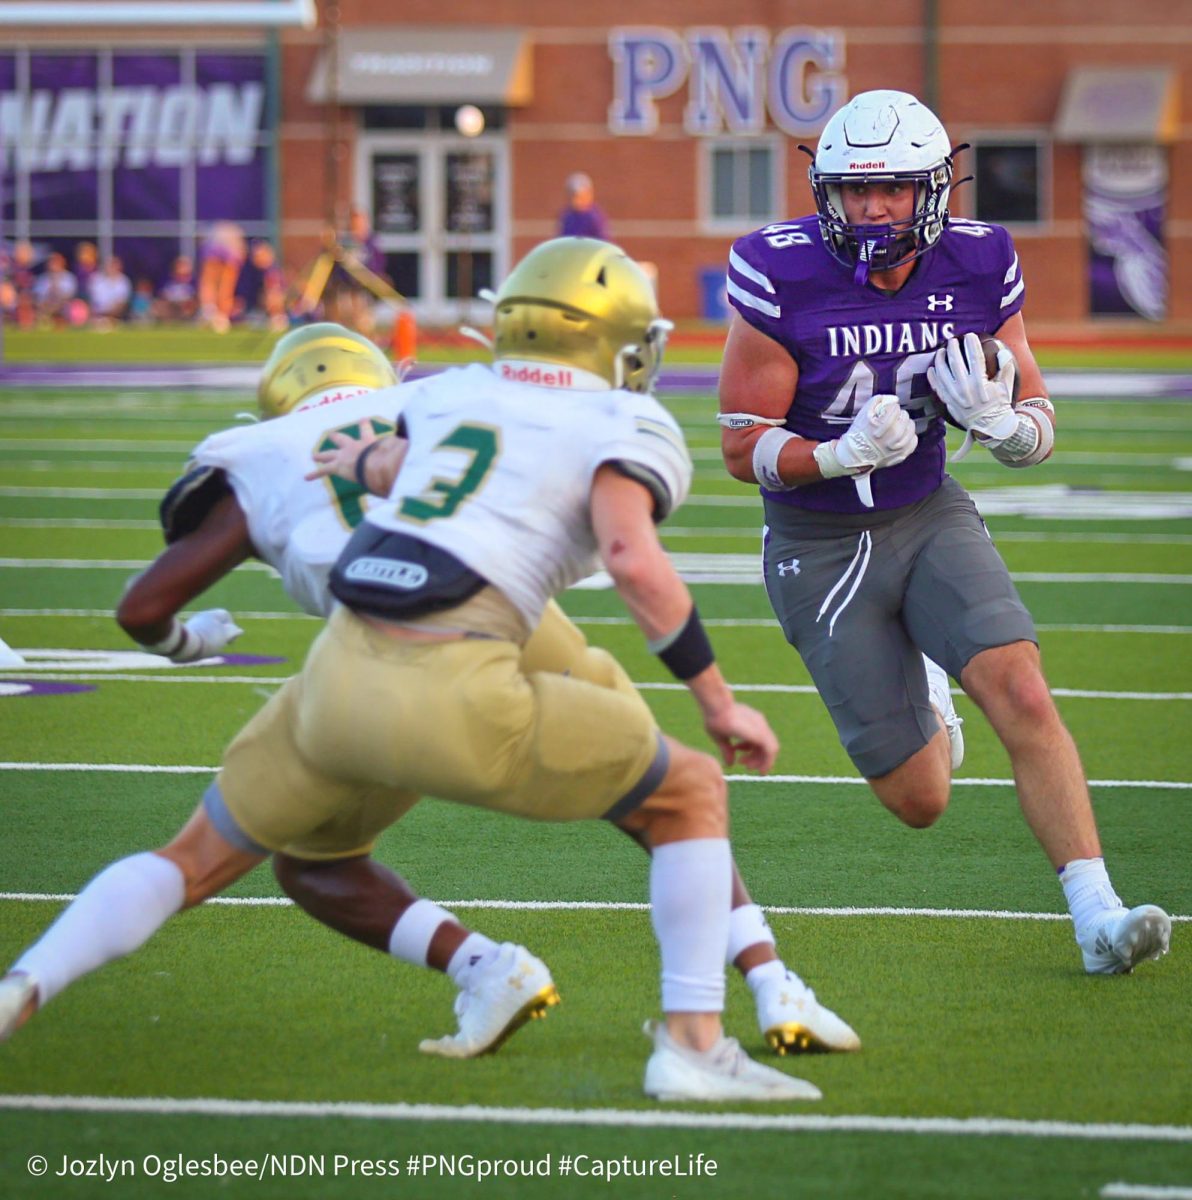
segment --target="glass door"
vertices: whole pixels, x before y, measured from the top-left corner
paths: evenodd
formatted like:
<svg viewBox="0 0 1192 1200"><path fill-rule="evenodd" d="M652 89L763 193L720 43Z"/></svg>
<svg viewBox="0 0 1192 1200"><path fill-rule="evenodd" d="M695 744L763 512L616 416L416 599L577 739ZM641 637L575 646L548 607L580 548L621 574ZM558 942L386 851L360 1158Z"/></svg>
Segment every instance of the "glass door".
<svg viewBox="0 0 1192 1200"><path fill-rule="evenodd" d="M479 289L495 287L508 271L509 194L507 146L502 135L468 138L444 132L388 134L371 132L360 136L357 152L357 202L367 207L392 285L411 302L418 319L437 324L488 323L489 307L475 298Z"/></svg>

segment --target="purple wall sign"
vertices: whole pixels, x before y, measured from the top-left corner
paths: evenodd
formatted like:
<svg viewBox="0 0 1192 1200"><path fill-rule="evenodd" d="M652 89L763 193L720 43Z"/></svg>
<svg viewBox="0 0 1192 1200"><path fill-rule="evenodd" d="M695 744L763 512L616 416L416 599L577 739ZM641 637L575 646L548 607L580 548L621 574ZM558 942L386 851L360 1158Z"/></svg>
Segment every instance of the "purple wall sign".
<svg viewBox="0 0 1192 1200"><path fill-rule="evenodd" d="M176 51L54 50L20 48L0 52L0 215L6 238L23 237L72 255L78 240L96 241L105 255L119 248L129 276L148 275L157 283L175 254L192 253L208 222L223 219L244 223L250 236L269 235L267 174L274 135L266 105L268 59L264 53L184 49Z"/></svg>
<svg viewBox="0 0 1192 1200"><path fill-rule="evenodd" d="M1130 315L1157 321L1166 317L1169 280L1168 256L1162 240L1168 177L1166 152L1156 145L1089 145L1085 146L1083 163L1084 211L1088 229L1089 252L1090 313L1097 315Z"/></svg>

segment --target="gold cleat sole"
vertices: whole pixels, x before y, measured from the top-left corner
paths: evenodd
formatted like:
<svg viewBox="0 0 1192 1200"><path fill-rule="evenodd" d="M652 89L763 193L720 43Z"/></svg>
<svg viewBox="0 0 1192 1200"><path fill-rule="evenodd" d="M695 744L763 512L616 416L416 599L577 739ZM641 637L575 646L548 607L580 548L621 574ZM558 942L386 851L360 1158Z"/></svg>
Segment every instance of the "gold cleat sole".
<svg viewBox="0 0 1192 1200"><path fill-rule="evenodd" d="M520 1009L510 1020L498 1036L479 1054L481 1055L494 1053L518 1030L529 1021L544 1019L547 1015L550 1008L561 1003L561 998L556 985L552 983L543 988Z"/></svg>
<svg viewBox="0 0 1192 1200"><path fill-rule="evenodd" d="M784 1056L788 1054L826 1053L830 1049L801 1025L791 1024L778 1026L768 1029L764 1036L766 1042L777 1055Z"/></svg>

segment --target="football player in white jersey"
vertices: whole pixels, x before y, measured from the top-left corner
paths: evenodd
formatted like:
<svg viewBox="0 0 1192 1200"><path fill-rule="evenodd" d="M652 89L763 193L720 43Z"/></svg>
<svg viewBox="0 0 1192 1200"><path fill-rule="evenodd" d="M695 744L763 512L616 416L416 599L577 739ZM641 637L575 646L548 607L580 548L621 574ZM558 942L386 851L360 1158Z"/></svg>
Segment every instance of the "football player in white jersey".
<svg viewBox="0 0 1192 1200"><path fill-rule="evenodd" d="M813 1099L817 1090L754 1064L722 1033L723 957L729 944L732 870L724 781L717 762L661 735L637 703L579 680L521 671L517 652L550 596L603 564L655 653L690 690L725 761L768 771L778 746L762 715L734 701L688 593L661 547L655 528L685 497L692 468L677 424L649 395L667 331L646 276L617 247L587 239L563 238L539 246L516 268L495 299L495 365L448 372L409 389L396 438L336 437L337 449L317 456L321 471L364 484L388 502L371 508L332 572L331 591L343 602L312 649L299 681L229 749L211 812L248 842L266 847L285 835L285 821L259 787L272 749L292 739L316 773L333 780L392 787L394 809L426 792L460 803L542 820L606 819L639 835L650 848L653 925L661 947L663 1024L648 1027L655 1047L646 1068L645 1092L662 1099Z"/></svg>
<svg viewBox="0 0 1192 1200"><path fill-rule="evenodd" d="M398 395L391 365L370 341L337 325L319 324L294 331L278 342L262 372L258 400L266 424L230 429L208 437L192 456L195 467L169 493L161 509L168 539L175 543L185 534L188 546L167 551L127 592L117 616L132 638L146 645L179 636L168 625L184 604L214 582L210 572L253 553L278 570L288 593L307 613L328 615L332 602L326 577L352 529L358 525L370 500L355 480L306 481L312 448L329 448L341 433L381 434L393 429L410 383ZM729 957L753 991L760 1033L775 1052L858 1050L860 1040L778 956L773 934L734 865ZM312 915L346 935L385 952L406 944L390 937L397 922L417 898L402 878L363 855L320 860L276 853L273 866L285 891ZM523 670L567 674L638 697L626 673L612 656L588 643L552 600L522 653ZM233 494L244 524L231 512L233 555L218 549L199 551L191 543L222 525L218 508L209 526L207 520L223 489ZM453 921L425 953L419 944L408 948L413 960L444 971L463 928ZM228 613L218 610L189 619L188 630L201 621L235 630ZM191 657L217 652L208 635ZM186 573L180 589L178 560ZM291 413L283 422L268 419Z"/></svg>
<svg viewBox="0 0 1192 1200"><path fill-rule="evenodd" d="M352 401L352 392L387 383L388 363L370 363L371 344L351 345L351 335L334 327L314 327L285 338L264 374L261 399L265 416L301 407L287 422L225 432L207 440L195 456L204 469L186 477L162 506L167 535L193 542L196 537L210 540L217 566L187 580L184 557L172 546L132 588L121 606L120 622L139 640L185 661L218 651L237 631L226 613L202 614L181 626L175 614L192 597L252 552L278 568L291 595L309 611L326 611L327 543L342 544L345 526L360 515L360 488L335 481L308 488L321 498L320 505L307 504L293 486L291 452L306 453L338 429L373 433L389 428L398 404ZM377 948L444 969L461 947L473 952L459 961L471 967L481 949L500 960L499 949L460 928L442 910L413 896L401 880L363 855L325 860L294 858L278 852L274 859L285 888L318 918ZM756 965L749 979L759 999L759 1016L775 1047L850 1049L859 1044L849 1027L816 1004L813 995L778 962L763 916L734 878L733 957L743 972ZM623 672L604 652L590 648L553 603L522 657L524 669L563 671L637 697ZM72 977L138 945L153 929L127 934L113 950L95 949ZM442 1053L473 1054L495 1045L470 1034L427 1045ZM344 900L355 888L369 891L368 918ZM264 452L271 467L263 481L254 470ZM511 1020L494 1029L502 1037L515 1026ZM34 994L16 1018L27 1015L37 1002ZM534 962L520 947L502 949ZM326 516L337 513L329 535Z"/></svg>

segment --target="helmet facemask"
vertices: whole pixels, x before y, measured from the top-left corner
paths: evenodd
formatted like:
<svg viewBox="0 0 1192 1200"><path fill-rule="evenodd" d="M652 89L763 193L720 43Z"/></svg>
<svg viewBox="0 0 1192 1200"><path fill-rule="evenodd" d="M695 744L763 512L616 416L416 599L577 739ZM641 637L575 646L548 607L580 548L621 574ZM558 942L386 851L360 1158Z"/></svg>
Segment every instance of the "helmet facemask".
<svg viewBox="0 0 1192 1200"><path fill-rule="evenodd" d="M913 261L937 243L947 225L953 166L951 146L939 119L911 94L889 90L860 93L830 118L820 138L809 172L825 246L840 263L853 268L856 283L864 283L872 271L886 271ZM851 223L846 216L844 187L893 183L903 183L915 188L911 217L894 223L877 224Z"/></svg>
<svg viewBox="0 0 1192 1200"><path fill-rule="evenodd" d="M863 284L871 272L888 270L906 264L921 256L937 242L948 222L947 208L953 167L950 155L942 164L928 171L878 175L850 174L828 175L811 168L810 174L823 236L830 253L845 266L855 267L854 280ZM904 221L873 225L849 222L844 215L843 188L849 184L887 183L893 181L909 183L916 189L912 216Z"/></svg>

